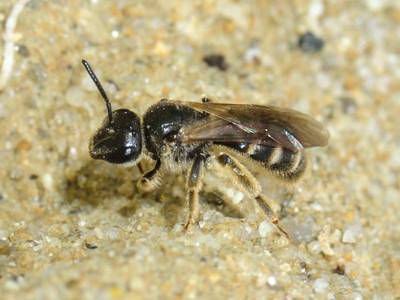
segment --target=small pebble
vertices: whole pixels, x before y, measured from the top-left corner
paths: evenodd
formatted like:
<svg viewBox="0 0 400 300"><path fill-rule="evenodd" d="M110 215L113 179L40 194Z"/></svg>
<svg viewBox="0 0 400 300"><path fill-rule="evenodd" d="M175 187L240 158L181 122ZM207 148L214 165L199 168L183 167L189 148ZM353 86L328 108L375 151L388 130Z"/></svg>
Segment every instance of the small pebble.
<svg viewBox="0 0 400 300"><path fill-rule="evenodd" d="M5 282L4 287L8 290L18 290L23 282L24 280L22 276L14 275L12 275L10 279Z"/></svg>
<svg viewBox="0 0 400 300"><path fill-rule="evenodd" d="M277 282L276 278L273 276L269 276L267 280L268 285L272 287L275 286L276 286Z"/></svg>
<svg viewBox="0 0 400 300"><path fill-rule="evenodd" d="M95 227L94 230L94 232L96 236L98 239L102 239L104 238L104 234L101 228L97 227Z"/></svg>
<svg viewBox="0 0 400 300"><path fill-rule="evenodd" d="M53 176L47 173L43 175L43 184L46 189L46 190L50 190L50 192L53 188Z"/></svg>
<svg viewBox="0 0 400 300"><path fill-rule="evenodd" d="M259 234L261 237L265 237L269 235L269 234L272 230L272 226L270 225L268 221L264 221L259 224L258 229Z"/></svg>
<svg viewBox="0 0 400 300"><path fill-rule="evenodd" d="M357 223L352 225L351 225L347 228L343 234L342 241L344 243L356 243L357 240L361 234L362 233L362 229L361 224Z"/></svg>
<svg viewBox="0 0 400 300"><path fill-rule="evenodd" d="M29 177L30 180L36 180L39 176L36 174L31 174Z"/></svg>
<svg viewBox="0 0 400 300"><path fill-rule="evenodd" d="M318 203L314 202L310 204L310 207L315 211L323 211L323 207Z"/></svg>
<svg viewBox="0 0 400 300"><path fill-rule="evenodd" d="M18 45L15 47L18 54L24 57L28 57L30 56L30 52L29 50L26 46L21 44L22 45Z"/></svg>
<svg viewBox="0 0 400 300"><path fill-rule="evenodd" d="M312 21L319 18L323 14L324 10L324 5L323 1L315 0L313 1L312 1L310 6L309 7L308 15L309 17Z"/></svg>
<svg viewBox="0 0 400 300"><path fill-rule="evenodd" d="M319 242L317 241L314 241L310 242L307 246L308 251L313 254L319 254L321 251L321 246Z"/></svg>
<svg viewBox="0 0 400 300"><path fill-rule="evenodd" d="M70 147L69 150L69 157L75 159L77 158L77 153L78 155L77 148L73 147Z"/></svg>
<svg viewBox="0 0 400 300"><path fill-rule="evenodd" d="M314 53L318 52L323 49L324 45L324 41L320 38L315 35L311 32L306 32L299 37L298 42L298 47L302 50L307 53Z"/></svg>
<svg viewBox="0 0 400 300"><path fill-rule="evenodd" d="M328 288L329 284L326 280L327 279L321 278L317 278L314 283L313 288L316 293L325 293L327 288Z"/></svg>
<svg viewBox="0 0 400 300"><path fill-rule="evenodd" d="M233 199L232 197L232 202L235 204L239 204L244 198L244 193L240 192L236 192L234 195Z"/></svg>
<svg viewBox="0 0 400 300"><path fill-rule="evenodd" d="M260 60L261 55L261 51L259 47L256 45L252 45L254 46L249 47L244 54L244 58L246 62L259 62Z"/></svg>
<svg viewBox="0 0 400 300"><path fill-rule="evenodd" d="M226 191L227 196L231 199L233 203L237 205L238 204L244 199L244 193L236 191L235 189L227 188Z"/></svg>
<svg viewBox="0 0 400 300"><path fill-rule="evenodd" d="M359 293L355 292L351 295L353 296L352 299L357 300L363 300L363 296Z"/></svg>
<svg viewBox="0 0 400 300"><path fill-rule="evenodd" d="M96 249L99 247L93 244L92 244L86 242L85 244L86 248L91 250Z"/></svg>
<svg viewBox="0 0 400 300"><path fill-rule="evenodd" d="M114 38L118 38L120 34L121 33L117 30L113 30L111 33L111 36Z"/></svg>
<svg viewBox="0 0 400 300"><path fill-rule="evenodd" d="M226 71L228 68L229 67L226 61L224 56L220 54L210 54L203 57L203 60L208 66L217 68L222 71Z"/></svg>
<svg viewBox="0 0 400 300"><path fill-rule="evenodd" d="M10 178L11 179L16 181L20 180L23 176L21 169L20 170L17 166L16 168L12 169L9 176Z"/></svg>
<svg viewBox="0 0 400 300"><path fill-rule="evenodd" d="M340 275L345 275L345 270L344 266L340 265L338 265L333 271L333 273Z"/></svg>
<svg viewBox="0 0 400 300"><path fill-rule="evenodd" d="M355 112L357 108L357 104L353 98L349 97L341 97L339 100L341 103L342 112L346 114L351 114Z"/></svg>

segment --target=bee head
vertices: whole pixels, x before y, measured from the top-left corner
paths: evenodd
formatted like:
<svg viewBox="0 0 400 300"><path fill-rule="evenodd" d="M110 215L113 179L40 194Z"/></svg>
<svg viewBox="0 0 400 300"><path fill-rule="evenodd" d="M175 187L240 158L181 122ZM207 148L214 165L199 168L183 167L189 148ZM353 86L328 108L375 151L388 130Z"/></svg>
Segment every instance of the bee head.
<svg viewBox="0 0 400 300"><path fill-rule="evenodd" d="M91 140L89 147L90 156L94 159L100 159L112 163L134 163L140 156L142 149L142 143L140 119L134 112L126 109L119 109L112 111L111 105L105 92L99 81L87 61L81 60L86 69L98 88L106 103L108 115L104 120L102 125L97 131Z"/></svg>
<svg viewBox="0 0 400 300"><path fill-rule="evenodd" d="M139 117L132 111L125 109L119 109L112 112L112 120L107 116L102 125L97 131L90 142L89 151L92 158L104 160L111 163L120 163L135 162L141 154L142 147L140 123Z"/></svg>

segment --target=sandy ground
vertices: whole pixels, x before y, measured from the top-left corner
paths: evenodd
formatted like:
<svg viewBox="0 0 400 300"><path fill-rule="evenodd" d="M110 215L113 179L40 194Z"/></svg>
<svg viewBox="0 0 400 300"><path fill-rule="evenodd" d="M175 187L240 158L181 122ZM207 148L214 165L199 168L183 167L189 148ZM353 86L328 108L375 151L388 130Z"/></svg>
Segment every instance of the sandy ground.
<svg viewBox="0 0 400 300"><path fill-rule="evenodd" d="M400 154L400 4L398 0L338 1L127 1L80 0L64 1L20 1L15 11L15 1L3 0L0 4L2 69L0 87L0 289L1 299L398 299L400 295ZM189 233L183 234L182 227L187 211L184 199L184 177L172 175L158 194L142 194L134 186L139 174L137 167L123 168L91 160L88 154L88 141L105 115L105 106L80 63L82 57L89 60L102 80L115 107L127 107L141 114L152 104L162 98L197 100L206 95L217 101L276 105L298 109L322 121L332 134L329 147L308 150L310 167L304 179L294 186L279 185L263 174L258 174L267 195L274 199L283 224L292 236L290 243L274 231L251 199L245 198L227 181L218 183L233 202L221 204L206 193L202 194L200 223ZM222 55L226 63L219 68L205 64L203 57L214 54Z"/></svg>

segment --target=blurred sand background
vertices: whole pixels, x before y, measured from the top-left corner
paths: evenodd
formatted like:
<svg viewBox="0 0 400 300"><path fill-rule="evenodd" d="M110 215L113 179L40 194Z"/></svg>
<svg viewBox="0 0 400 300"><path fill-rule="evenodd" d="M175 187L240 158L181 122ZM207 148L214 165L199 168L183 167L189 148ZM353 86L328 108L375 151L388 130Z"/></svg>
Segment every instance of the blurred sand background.
<svg viewBox="0 0 400 300"><path fill-rule="evenodd" d="M396 0L336 1L255 1L127 1L84 0L20 1L2 0L0 4L1 62L3 67L0 76L0 294L2 299L374 299L398 299L400 295L400 154L400 2ZM329 147L309 151L310 168L306 177L295 186L277 185L260 174L267 194L274 198L283 224L294 238L290 244L272 229L257 206L224 182L225 191L240 209L240 214L203 193L200 223L190 234L183 234L181 228L187 212L184 196L184 177L172 177L158 194L139 194L134 183L140 174L135 167L121 168L90 159L87 148L89 139L105 115L105 106L80 63L81 58L89 60L102 81L115 107L127 107L141 114L152 104L162 98L197 100L206 95L217 101L276 105L298 109L322 121L332 133ZM219 67L205 63L204 57L219 54L226 63Z"/></svg>

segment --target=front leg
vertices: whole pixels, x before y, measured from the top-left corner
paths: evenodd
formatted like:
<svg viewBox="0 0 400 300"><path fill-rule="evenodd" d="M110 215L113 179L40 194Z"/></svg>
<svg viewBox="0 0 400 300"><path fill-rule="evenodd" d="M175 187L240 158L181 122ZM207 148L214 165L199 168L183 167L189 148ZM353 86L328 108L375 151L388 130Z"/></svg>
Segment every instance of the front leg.
<svg viewBox="0 0 400 300"><path fill-rule="evenodd" d="M155 165L153 169L144 174L137 184L139 189L145 192L149 192L155 189L160 186L161 182L161 161L157 160Z"/></svg>
<svg viewBox="0 0 400 300"><path fill-rule="evenodd" d="M188 231L192 224L193 224L198 220L199 210L199 192L202 187L202 180L204 164L204 156L198 155L195 159L190 170L189 171L187 177L187 200L189 207L189 213L186 222L184 226L184 231Z"/></svg>

